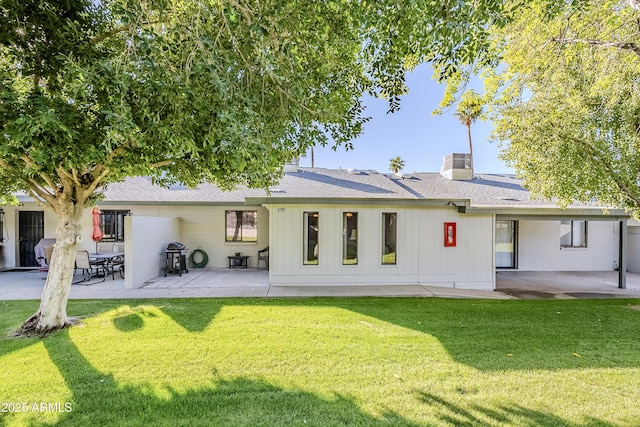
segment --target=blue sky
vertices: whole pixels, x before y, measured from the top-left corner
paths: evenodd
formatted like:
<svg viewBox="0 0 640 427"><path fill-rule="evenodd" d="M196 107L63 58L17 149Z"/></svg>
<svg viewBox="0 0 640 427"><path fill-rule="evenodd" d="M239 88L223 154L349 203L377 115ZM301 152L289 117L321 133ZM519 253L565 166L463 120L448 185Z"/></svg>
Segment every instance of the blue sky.
<svg viewBox="0 0 640 427"><path fill-rule="evenodd" d="M389 172L389 160L399 155L405 162L404 173L419 172L439 172L443 156L455 152L468 153L467 129L454 116L455 107L440 116L432 116L431 112L438 106L445 88L431 78L431 69L425 65L419 67L406 77L409 93L402 98L400 111L387 115L388 105L386 101L369 97L363 99L367 107L365 114L373 118L365 126L363 135L354 140L354 150L347 151L341 146L335 152L329 147L315 147L315 167L336 168L374 169L380 172ZM474 155L474 169L476 173L514 173L498 158L499 148L496 143L489 142L488 137L492 128L490 123L478 121L471 126ZM310 155L300 160L301 166L311 166Z"/></svg>

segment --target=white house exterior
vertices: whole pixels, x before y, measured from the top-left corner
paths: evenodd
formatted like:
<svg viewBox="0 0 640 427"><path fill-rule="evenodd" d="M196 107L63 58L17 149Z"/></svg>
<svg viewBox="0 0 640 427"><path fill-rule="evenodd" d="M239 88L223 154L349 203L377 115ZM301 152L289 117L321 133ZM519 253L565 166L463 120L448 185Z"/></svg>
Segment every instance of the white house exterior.
<svg viewBox="0 0 640 427"><path fill-rule="evenodd" d="M452 173L419 173L403 176L364 171L301 168L286 175L278 186L269 191L241 189L225 193L213 186L203 185L193 190L177 187L169 189L154 186L145 178L134 178L109 186L99 207L106 214L124 213L120 239L124 238L127 268L124 286L134 288L163 273L163 252L169 242L180 241L192 251L201 247L209 256L208 267L226 268L235 252L249 256L248 267L256 268L258 251L268 246L270 259L269 279L272 285L420 284L469 289L495 289L495 269L506 268L533 271L612 270L620 264L631 272L640 270L640 227L631 227L627 235L628 215L613 209L606 214L596 205L573 206L563 211L551 202L532 200L514 177L499 175L477 175L469 180L455 180ZM3 241L0 245L0 270L33 266L25 265L24 230L29 217L41 222L42 237L54 237L57 217L23 196L20 206L3 206ZM86 235L82 247L92 252L97 248L91 238L92 215L88 209L83 224ZM112 243L100 243L100 250L107 251Z"/></svg>

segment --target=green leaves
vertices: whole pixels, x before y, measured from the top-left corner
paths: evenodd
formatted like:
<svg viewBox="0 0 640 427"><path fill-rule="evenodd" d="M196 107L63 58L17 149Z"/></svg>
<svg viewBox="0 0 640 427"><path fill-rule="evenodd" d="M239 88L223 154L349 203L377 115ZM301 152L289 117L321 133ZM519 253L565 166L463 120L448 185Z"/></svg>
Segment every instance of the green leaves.
<svg viewBox="0 0 640 427"><path fill-rule="evenodd" d="M226 188L242 185L267 187L280 177L282 164L302 154L313 144L353 145L350 141L361 133L367 118L360 100L363 93L375 93L389 100L392 112L400 107L405 72L425 60L433 61L443 79L475 61L488 62L487 25L502 18L501 2L482 0L474 4L450 0L443 2L355 2L340 1L236 2L127 0L46 2L7 0L0 8L0 67L1 79L0 130L8 142L0 153L5 166L0 176L11 176L20 186L65 187L61 182L78 173L98 187L131 175L152 175L160 182L212 182Z"/></svg>
<svg viewBox="0 0 640 427"><path fill-rule="evenodd" d="M640 77L640 60L631 46L639 41L637 33L637 13L615 2L595 1L584 7L583 3L556 5L550 9L546 2L534 2L530 8L521 11L520 19L508 27L504 33L508 38L504 59L509 67L498 75L502 80L503 90L496 104L495 138L507 144L503 156L524 178L527 185L535 195L545 198L555 198L564 206L574 201L589 202L596 199L604 205L630 209L637 217L640 213L640 192L638 188L638 178L640 171L640 137L637 114L640 109L638 81Z"/></svg>

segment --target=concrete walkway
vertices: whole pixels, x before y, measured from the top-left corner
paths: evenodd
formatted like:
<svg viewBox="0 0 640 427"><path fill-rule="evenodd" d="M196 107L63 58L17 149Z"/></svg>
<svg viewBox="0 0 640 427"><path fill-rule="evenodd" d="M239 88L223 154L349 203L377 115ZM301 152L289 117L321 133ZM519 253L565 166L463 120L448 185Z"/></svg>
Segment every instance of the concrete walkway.
<svg viewBox="0 0 640 427"><path fill-rule="evenodd" d="M479 291L416 285L362 286L269 286L268 271L252 269L243 270L207 269L202 270L192 270L187 274L156 278L145 283L142 287L135 289L125 289L123 279L112 280L110 276L104 281L96 280L72 285L70 299L144 298L242 297L316 297L320 296L341 297L368 296L465 298L511 299L530 298L600 298L621 297L640 298L640 275L629 274L627 280L628 289L623 290L616 287L616 272L581 272L577 273L501 271L497 273L497 291ZM46 273L34 271L0 271L0 300L21 300L40 299L45 280Z"/></svg>

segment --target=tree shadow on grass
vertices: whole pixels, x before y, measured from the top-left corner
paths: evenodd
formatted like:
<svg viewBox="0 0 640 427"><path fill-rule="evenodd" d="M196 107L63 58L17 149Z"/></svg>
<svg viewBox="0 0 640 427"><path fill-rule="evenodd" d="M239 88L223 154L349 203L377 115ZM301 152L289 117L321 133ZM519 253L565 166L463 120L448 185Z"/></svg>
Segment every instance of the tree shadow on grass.
<svg viewBox="0 0 640 427"><path fill-rule="evenodd" d="M453 425L457 426L508 425L584 427L589 426L613 427L615 425L592 417L584 423L575 423L553 414L516 405L492 407L479 405L462 405L443 398L434 393L416 390L415 402L439 422L428 424L411 422L400 414L388 411L378 418L363 412L352 399L337 394L334 399L326 400L307 392L282 389L268 383L244 378L223 380L212 377L212 386L184 392L169 390L169 395L159 397L145 388L120 384L111 375L100 372L85 358L70 338L66 330L42 341L51 359L64 379L71 393L71 412L60 414L59 420L48 425L59 426L116 425L191 426L195 425L228 426L382 426Z"/></svg>
<svg viewBox="0 0 640 427"><path fill-rule="evenodd" d="M189 299L187 304L180 304L185 300L171 299L164 299L160 300L136 300L135 307L147 305L155 306L189 332L202 332L208 327L224 305L224 301L213 299ZM38 309L39 301L28 300L30 301L0 301L0 335L0 357L40 342L41 338L19 338L11 337L11 333L18 329L21 323ZM114 300L69 300L67 311L70 316L79 316L80 320L98 315L107 311L118 309L124 306L131 307L131 300ZM142 310L144 312L136 312L114 317L113 322L115 327L124 332L136 331L144 326L144 316L154 316L152 312Z"/></svg>
<svg viewBox="0 0 640 427"><path fill-rule="evenodd" d="M436 337L455 361L483 371L503 370L545 370L587 368L640 368L640 329L636 326L640 320L640 311L631 309L639 300L566 300L550 301L528 300L468 300L425 298L372 298L326 299L315 299L314 304L324 304L352 311ZM310 300L292 300L289 304L310 304Z"/></svg>
<svg viewBox="0 0 640 427"><path fill-rule="evenodd" d="M40 301L34 300L27 300L23 301L0 301L0 334L0 357L22 349L40 342L41 338L36 337L26 338L17 338L12 335L20 326L23 322L38 310ZM119 307L124 304L122 300L69 300L67 308L67 313L71 316L79 316L80 321L85 318L92 317L102 313Z"/></svg>
<svg viewBox="0 0 640 427"><path fill-rule="evenodd" d="M135 303L155 306L189 332L202 332L209 326L221 309L228 305L314 306L338 307L436 337L455 361L484 371L505 370L600 368L640 368L640 331L637 327L640 311L631 309L640 304L637 299L539 301L535 300L502 301L496 300L466 300L423 298L347 298L263 299L203 299L188 299L188 304L181 304L181 300L140 300ZM89 317L131 303L131 300L74 300L69 302L69 313ZM7 305L0 324L7 328L23 316L28 317L32 308L37 310L37 303L31 302L17 303ZM134 331L143 327L144 319L134 312L113 320L115 325L120 331ZM19 350L39 341L38 339L1 339L0 344L0 356Z"/></svg>
<svg viewBox="0 0 640 427"><path fill-rule="evenodd" d="M431 411L437 413L442 424L458 426L480 426L498 423L505 425L522 425L534 427L545 427L549 426L560 427L614 427L617 425L592 417L588 418L586 422L582 423L571 422L554 414L531 409L516 405L500 406L496 408L490 408L478 405L473 405L468 408L464 408L434 394L425 392L418 392L418 400L429 407Z"/></svg>
<svg viewBox="0 0 640 427"><path fill-rule="evenodd" d="M52 425L76 426L99 425L119 425L188 426L199 425L232 426L312 425L319 426L415 426L395 413L387 413L381 418L374 417L361 411L352 399L337 395L334 400L324 400L308 392L281 389L267 383L243 378L228 380L212 379L212 386L183 392L168 390L169 396L160 397L139 387L119 384L111 375L100 372L83 356L65 330L42 341L51 359L60 372L72 394L71 403L72 411L62 415L60 420Z"/></svg>
<svg viewBox="0 0 640 427"><path fill-rule="evenodd" d="M202 332L208 327L224 305L221 300L202 298L188 299L188 304L181 304L181 300L168 300L156 305L160 310L189 332Z"/></svg>
<svg viewBox="0 0 640 427"><path fill-rule="evenodd" d="M189 332L202 332L211 324L223 305L207 298L202 300L194 299L183 305L180 300L169 300L160 302L153 306L169 317L177 324ZM131 332L140 329L144 326L144 317L154 317L157 315L152 312L144 309L144 306L149 304L142 304L142 306L126 306L132 311L128 311L119 316L115 316L113 320L114 326L123 332Z"/></svg>

